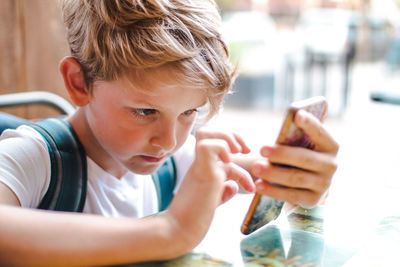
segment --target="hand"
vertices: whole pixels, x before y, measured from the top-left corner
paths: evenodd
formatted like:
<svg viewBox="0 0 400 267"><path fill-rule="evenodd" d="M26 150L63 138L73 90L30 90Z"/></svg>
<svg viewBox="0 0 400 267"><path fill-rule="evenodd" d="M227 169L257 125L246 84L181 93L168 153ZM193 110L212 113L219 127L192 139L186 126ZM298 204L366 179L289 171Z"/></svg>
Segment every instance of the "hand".
<svg viewBox="0 0 400 267"><path fill-rule="evenodd" d="M249 192L253 192L255 189L254 184L247 170L245 170L241 167L232 162L229 155L229 161L224 164L220 165L224 170L225 174L225 180L224 190L222 194L221 201L225 202L234 196L239 190L238 184L242 186L242 188ZM198 143L201 140L213 139L216 140L224 140L228 146L230 153L235 154L247 154L250 152L250 148L247 146L242 137L234 133L230 133L210 130L205 128L202 128L196 132L196 139Z"/></svg>
<svg viewBox="0 0 400 267"><path fill-rule="evenodd" d="M254 163L251 172L253 176L261 178L255 181L257 192L288 202L294 205L299 205L304 208L311 208L321 202L326 195L331 183L332 178L337 168L336 157L338 152L339 146L319 121L309 113L300 109L296 114L294 122L299 127L308 135L314 144L313 150L303 148L280 145L262 147L260 153L265 159ZM289 168L277 166L272 164L283 164L296 168ZM273 184L279 184L279 187Z"/></svg>
<svg viewBox="0 0 400 267"><path fill-rule="evenodd" d="M195 158L171 204L165 213L172 225L176 225L175 229L179 236L178 239L182 240L186 240L187 247L193 247L204 237L211 223L215 210L222 201L225 201L234 195L238 190L237 182L245 189L249 191L254 191L255 187L252 179L249 173L231 161L232 153L237 153L242 152L247 153L250 151L241 138L233 134L228 134L201 129L196 132L196 152Z"/></svg>

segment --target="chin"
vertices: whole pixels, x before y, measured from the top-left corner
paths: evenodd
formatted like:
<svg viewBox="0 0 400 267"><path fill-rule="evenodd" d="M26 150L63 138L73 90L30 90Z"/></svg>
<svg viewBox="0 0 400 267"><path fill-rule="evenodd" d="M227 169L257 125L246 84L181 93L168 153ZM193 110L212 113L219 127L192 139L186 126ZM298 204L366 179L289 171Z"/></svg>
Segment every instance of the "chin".
<svg viewBox="0 0 400 267"><path fill-rule="evenodd" d="M162 163L158 164L145 165L137 166L129 166L128 169L133 172L137 174L144 175L148 175L153 173L157 171L162 165Z"/></svg>

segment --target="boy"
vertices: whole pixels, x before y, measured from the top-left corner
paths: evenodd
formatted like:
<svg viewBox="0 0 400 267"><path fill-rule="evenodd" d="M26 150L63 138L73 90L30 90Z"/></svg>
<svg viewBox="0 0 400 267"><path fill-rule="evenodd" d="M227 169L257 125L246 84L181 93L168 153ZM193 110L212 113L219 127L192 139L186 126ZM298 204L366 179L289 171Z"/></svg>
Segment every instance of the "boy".
<svg viewBox="0 0 400 267"><path fill-rule="evenodd" d="M0 265L41 266L106 265L175 258L189 251L199 243L207 232L217 206L231 197L238 191L238 184L248 191L256 191L305 207L313 207L324 197L336 168L335 157L339 147L319 122L305 112L298 112L295 122L308 133L315 144L315 151L283 146L263 147L260 159L245 158L249 149L241 138L234 134L201 130L196 131L196 139L190 135L199 109L207 106L209 118L217 112L234 79L234 71L229 62L227 46L221 37L219 16L213 0L150 0L146 1L102 0L63 0L62 9L72 55L63 59L60 64L60 70L71 99L78 108L76 113L65 119L73 128L86 151L88 166L88 190L83 214L39 210L35 209L48 188L50 176L50 162L47 148L41 136L30 127L23 126L16 130L8 130L2 136L0 143ZM157 211L154 186L149 175L158 169L169 156L174 157L177 169L178 187L172 202L166 211L156 216L149 216ZM292 165L298 169L282 169L271 166L270 162ZM270 184L278 181L287 187L275 187ZM258 178L254 184L250 174Z"/></svg>

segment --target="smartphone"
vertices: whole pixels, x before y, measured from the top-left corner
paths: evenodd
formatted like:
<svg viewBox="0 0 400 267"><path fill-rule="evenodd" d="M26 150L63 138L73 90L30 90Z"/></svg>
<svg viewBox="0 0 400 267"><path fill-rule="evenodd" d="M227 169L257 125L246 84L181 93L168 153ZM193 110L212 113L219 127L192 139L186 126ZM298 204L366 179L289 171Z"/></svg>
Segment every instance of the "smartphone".
<svg viewBox="0 0 400 267"><path fill-rule="evenodd" d="M312 142L302 129L298 128L293 122L296 112L300 109L306 110L312 114L322 122L326 116L327 110L327 102L324 96L318 96L298 101L292 103L288 109L276 142L278 144L304 147L312 150L314 146ZM241 228L241 232L246 235L255 231L278 217L284 204L284 202L267 196L256 193L253 198L243 222ZM278 165L284 167L290 167L288 166Z"/></svg>

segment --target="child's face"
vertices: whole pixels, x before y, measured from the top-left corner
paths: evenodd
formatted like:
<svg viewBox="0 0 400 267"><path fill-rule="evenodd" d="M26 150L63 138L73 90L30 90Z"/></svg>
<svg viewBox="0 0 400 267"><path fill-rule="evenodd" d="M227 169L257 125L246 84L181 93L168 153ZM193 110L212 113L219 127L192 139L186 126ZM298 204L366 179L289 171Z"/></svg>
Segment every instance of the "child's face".
<svg viewBox="0 0 400 267"><path fill-rule="evenodd" d="M93 151L102 151L102 164L106 166L111 165L120 165L136 173L145 174L151 173L161 166L165 159L170 156L183 145L191 130L196 118L196 110L206 103L206 94L204 90L191 88L171 77L170 72L163 70L144 75L148 82L143 83L143 79L139 82L124 77L114 81L102 81L94 83L92 97L86 109L86 116L95 141L90 144L97 147Z"/></svg>

